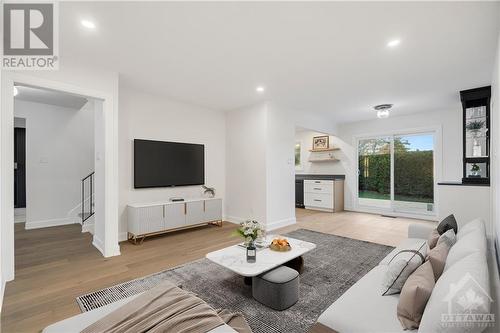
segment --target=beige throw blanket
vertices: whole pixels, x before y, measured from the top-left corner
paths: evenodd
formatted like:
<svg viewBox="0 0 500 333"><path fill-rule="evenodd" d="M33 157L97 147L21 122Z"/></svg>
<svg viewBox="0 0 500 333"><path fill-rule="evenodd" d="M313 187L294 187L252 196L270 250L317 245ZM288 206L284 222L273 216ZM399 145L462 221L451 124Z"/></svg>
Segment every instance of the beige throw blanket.
<svg viewBox="0 0 500 333"><path fill-rule="evenodd" d="M99 320L82 331L82 333L132 333L149 332L204 333L224 324L225 322L214 309L193 294L183 290L170 283L166 282L140 296ZM233 315L223 310L219 313L229 323L234 323L238 326L242 325L248 327L244 318L240 315ZM250 332L244 328L241 332Z"/></svg>

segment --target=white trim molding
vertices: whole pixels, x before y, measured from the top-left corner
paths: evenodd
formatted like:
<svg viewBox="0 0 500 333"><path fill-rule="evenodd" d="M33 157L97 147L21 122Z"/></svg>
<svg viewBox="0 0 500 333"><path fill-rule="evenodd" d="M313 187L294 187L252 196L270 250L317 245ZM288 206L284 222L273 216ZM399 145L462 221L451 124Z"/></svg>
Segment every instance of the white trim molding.
<svg viewBox="0 0 500 333"><path fill-rule="evenodd" d="M31 74L2 71L1 84L0 145L0 218L2 222L0 227L1 243L1 264L3 281L14 280L14 194L12 190L14 181L13 157L14 105L13 89L14 83L38 87L70 93L102 100L104 121L104 150L105 162L104 177L105 181L103 202L104 200L104 242L93 242L94 245L99 244L100 250L106 258L120 254L118 239L119 235L118 202L118 104L118 83L111 89L104 91L96 90L84 80L78 80L88 87L67 84L68 80L60 71L54 77L64 78L51 80L41 77L37 73Z"/></svg>
<svg viewBox="0 0 500 333"><path fill-rule="evenodd" d="M104 256L104 243L95 235L94 234L92 243L94 247L96 247Z"/></svg>
<svg viewBox="0 0 500 333"><path fill-rule="evenodd" d="M45 220L35 221L27 221L25 224L25 228L26 230L57 226L73 224L80 224L79 219L78 217L69 217L67 218L62 218Z"/></svg>
<svg viewBox="0 0 500 333"><path fill-rule="evenodd" d="M266 225L266 231L269 231L284 227L291 225L296 224L296 218L288 218L290 219L285 219L276 221L268 222Z"/></svg>

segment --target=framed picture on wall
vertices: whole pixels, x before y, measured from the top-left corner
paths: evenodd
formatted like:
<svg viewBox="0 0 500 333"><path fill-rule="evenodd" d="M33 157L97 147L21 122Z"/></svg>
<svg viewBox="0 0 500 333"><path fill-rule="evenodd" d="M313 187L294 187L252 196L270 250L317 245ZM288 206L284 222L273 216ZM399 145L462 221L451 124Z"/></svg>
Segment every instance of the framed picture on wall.
<svg viewBox="0 0 500 333"><path fill-rule="evenodd" d="M325 136L319 136L313 137L313 145L312 149L315 150L324 150L329 149L329 136L327 135Z"/></svg>

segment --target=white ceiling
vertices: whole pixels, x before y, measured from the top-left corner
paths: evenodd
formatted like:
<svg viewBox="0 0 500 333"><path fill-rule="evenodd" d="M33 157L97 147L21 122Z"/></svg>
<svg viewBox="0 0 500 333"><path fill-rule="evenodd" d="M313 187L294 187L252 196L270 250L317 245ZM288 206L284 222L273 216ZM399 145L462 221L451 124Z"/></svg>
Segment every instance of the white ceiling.
<svg viewBox="0 0 500 333"><path fill-rule="evenodd" d="M459 107L458 90L490 84L499 30L500 4L491 2L428 2L344 3L340 2L206 3L60 2L60 36L61 61L78 62L117 71L124 83L142 90L214 109L229 110L252 104L264 98L297 110L324 114L338 122L376 118L371 106L382 103L394 103L394 115ZM80 25L80 19L89 19L97 23L96 31L89 31ZM394 37L402 40L400 46L391 50L385 44ZM266 92L261 96L254 91L258 84L266 86Z"/></svg>
<svg viewBox="0 0 500 333"><path fill-rule="evenodd" d="M15 97L15 99L38 103L53 105L68 108L80 110L88 101L86 98L67 93L60 92L58 91L39 88L24 86L17 85L18 93Z"/></svg>

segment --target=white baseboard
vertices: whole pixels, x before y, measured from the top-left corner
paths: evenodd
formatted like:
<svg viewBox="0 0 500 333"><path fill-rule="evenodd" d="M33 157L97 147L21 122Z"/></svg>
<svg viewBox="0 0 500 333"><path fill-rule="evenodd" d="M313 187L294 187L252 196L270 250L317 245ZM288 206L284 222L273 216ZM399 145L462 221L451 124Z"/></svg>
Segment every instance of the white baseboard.
<svg viewBox="0 0 500 333"><path fill-rule="evenodd" d="M79 219L76 217L69 217L65 218L55 219L36 221L30 221L26 222L25 227L25 229L33 229L49 227L65 225L72 224L79 224Z"/></svg>
<svg viewBox="0 0 500 333"><path fill-rule="evenodd" d="M120 232L119 235L118 240L119 242L126 241L128 239L127 234L127 232Z"/></svg>
<svg viewBox="0 0 500 333"><path fill-rule="evenodd" d="M0 313L1 313L3 302L4 293L5 289L6 282L4 280L2 276L1 280L0 293Z"/></svg>
<svg viewBox="0 0 500 333"><path fill-rule="evenodd" d="M95 235L94 234L92 243L94 247L95 247L101 252L103 256L105 255L104 250L104 243Z"/></svg>
<svg viewBox="0 0 500 333"><path fill-rule="evenodd" d="M228 222L235 224L240 224L240 223L245 221L248 219L238 217L230 216L225 216L224 218L223 216L223 221Z"/></svg>
<svg viewBox="0 0 500 333"><path fill-rule="evenodd" d="M293 218L289 218L291 219L286 219L270 222L266 224L266 231L268 231L276 229L295 224L297 219ZM238 224L247 220L247 218L244 218L232 216L226 216L223 220L231 223Z"/></svg>
<svg viewBox="0 0 500 333"><path fill-rule="evenodd" d="M87 232L92 233L90 234L94 235L94 227L95 227L94 223L84 223L82 226L82 233Z"/></svg>
<svg viewBox="0 0 500 333"><path fill-rule="evenodd" d="M104 243L95 235L94 234L92 243L94 247L96 247L101 253L104 257L111 257L120 255L120 248L118 244L115 244L117 245L110 249L109 248L109 253L106 253L104 250Z"/></svg>
<svg viewBox="0 0 500 333"><path fill-rule="evenodd" d="M295 224L296 222L296 218L288 218L290 219L285 219L271 222L267 223L266 228L266 232L269 231L284 227Z"/></svg>
<svg viewBox="0 0 500 333"><path fill-rule="evenodd" d="M372 214L377 215L383 215L387 216L394 217L417 219L435 221L439 221L438 215L419 214L407 213L390 211L388 210L381 210L366 208L361 208L357 207L359 208L350 209L349 211L355 212Z"/></svg>

